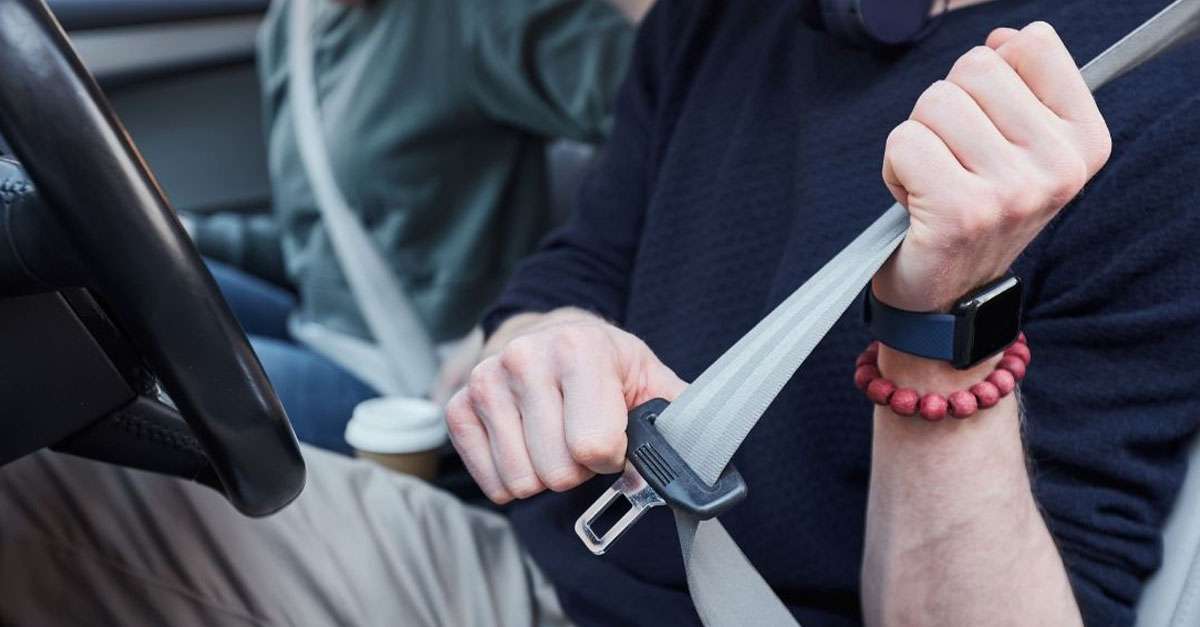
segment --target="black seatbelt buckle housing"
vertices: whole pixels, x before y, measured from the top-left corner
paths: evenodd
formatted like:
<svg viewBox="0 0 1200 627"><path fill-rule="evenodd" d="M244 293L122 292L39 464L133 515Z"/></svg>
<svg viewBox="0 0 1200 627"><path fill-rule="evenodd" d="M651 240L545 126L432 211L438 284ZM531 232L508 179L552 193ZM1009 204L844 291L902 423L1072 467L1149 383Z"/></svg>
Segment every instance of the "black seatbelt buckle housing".
<svg viewBox="0 0 1200 627"><path fill-rule="evenodd" d="M709 486L698 476L665 439L655 426L655 421L669 403L662 399L653 399L631 410L627 427L628 447L627 459L655 492L674 510L681 511L701 520L717 517L744 499L748 490L743 478L732 464L728 465L713 486Z"/></svg>
<svg viewBox="0 0 1200 627"><path fill-rule="evenodd" d="M653 399L629 411L627 457L625 468L619 479L587 509L575 524L576 533L592 553L600 555L649 509L663 504L701 520L711 519L725 512L745 498L749 489L732 463L728 465L714 485L709 486L701 479L666 440L655 425L655 421L670 403L662 399ZM622 497L629 502L630 509L606 531L598 532L593 525Z"/></svg>

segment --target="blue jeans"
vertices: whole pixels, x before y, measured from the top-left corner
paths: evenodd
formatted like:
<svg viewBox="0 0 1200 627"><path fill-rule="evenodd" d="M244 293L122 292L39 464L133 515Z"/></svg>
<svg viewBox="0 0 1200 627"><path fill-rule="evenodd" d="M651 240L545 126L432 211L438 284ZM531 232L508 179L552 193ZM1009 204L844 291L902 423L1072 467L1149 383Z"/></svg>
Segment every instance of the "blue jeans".
<svg viewBox="0 0 1200 627"><path fill-rule="evenodd" d="M208 266L225 298L247 334L290 419L298 439L331 451L349 454L353 451L344 440L344 432L354 407L362 401L378 396L377 392L353 375L323 356L293 341L287 332L287 318L297 304L294 295L279 287L219 262L207 260Z"/></svg>

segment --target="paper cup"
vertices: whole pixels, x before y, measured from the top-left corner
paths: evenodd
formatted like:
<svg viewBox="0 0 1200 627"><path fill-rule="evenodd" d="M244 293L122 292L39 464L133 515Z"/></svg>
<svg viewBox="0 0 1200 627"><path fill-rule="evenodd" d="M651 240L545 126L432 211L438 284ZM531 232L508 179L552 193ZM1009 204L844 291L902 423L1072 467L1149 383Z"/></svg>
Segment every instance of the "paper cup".
<svg viewBox="0 0 1200 627"><path fill-rule="evenodd" d="M447 434L442 408L433 402L424 399L404 397L382 397L365 401L356 406L345 433L345 440L364 457L397 471L432 479L436 471L439 448L446 442Z"/></svg>

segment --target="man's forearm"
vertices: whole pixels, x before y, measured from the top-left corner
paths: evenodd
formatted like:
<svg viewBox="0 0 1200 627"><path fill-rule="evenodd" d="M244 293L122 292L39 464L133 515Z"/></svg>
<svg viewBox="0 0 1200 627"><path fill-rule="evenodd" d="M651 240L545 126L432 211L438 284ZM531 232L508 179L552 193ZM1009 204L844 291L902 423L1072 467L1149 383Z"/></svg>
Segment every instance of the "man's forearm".
<svg viewBox="0 0 1200 627"><path fill-rule="evenodd" d="M937 423L896 415L884 406L875 409L872 466L862 578L864 613L871 625L1069 625L1081 622L1063 564L1032 495L1021 441L1019 407L1014 394L965 421L949 418ZM995 358L968 372L955 371L947 365L907 356L881 346L879 368L900 387L944 391L966 387L995 366Z"/></svg>

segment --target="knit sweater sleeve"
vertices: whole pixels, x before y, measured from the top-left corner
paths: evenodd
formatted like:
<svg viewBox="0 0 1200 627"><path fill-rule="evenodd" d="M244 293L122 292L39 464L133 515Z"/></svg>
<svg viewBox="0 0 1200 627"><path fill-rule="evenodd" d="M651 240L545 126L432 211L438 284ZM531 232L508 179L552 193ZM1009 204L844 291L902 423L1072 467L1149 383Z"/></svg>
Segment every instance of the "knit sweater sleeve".
<svg viewBox="0 0 1200 627"><path fill-rule="evenodd" d="M1139 71L1101 94L1100 103L1115 135L1112 161L1042 237L1019 267L1028 278L1031 303L1024 323L1035 356L1022 389L1026 434L1036 495L1065 562L1087 625L1131 625L1142 585L1161 563L1161 528L1181 485L1189 447L1200 420L1200 296L1200 151L1200 99L1168 84L1200 84L1200 72L1191 71L1193 82L1175 74L1189 62L1176 56Z"/></svg>

